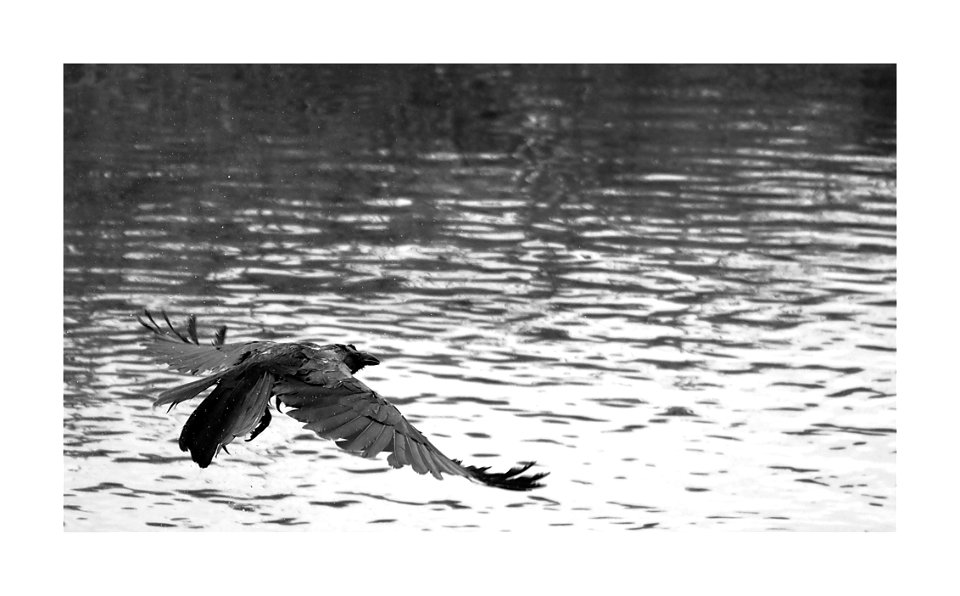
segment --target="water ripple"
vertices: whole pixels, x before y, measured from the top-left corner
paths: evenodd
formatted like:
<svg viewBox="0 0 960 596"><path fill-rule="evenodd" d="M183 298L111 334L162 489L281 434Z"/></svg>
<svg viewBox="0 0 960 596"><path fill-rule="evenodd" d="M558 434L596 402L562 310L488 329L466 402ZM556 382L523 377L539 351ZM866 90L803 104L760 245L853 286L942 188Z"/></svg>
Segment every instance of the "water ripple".
<svg viewBox="0 0 960 596"><path fill-rule="evenodd" d="M69 529L294 529L479 527L506 530L570 525L583 528L891 529L895 527L896 380L896 120L881 67L427 67L281 69L281 93L265 92L261 75L210 67L159 67L151 77L132 67L98 67L94 86L69 87L65 100L64 317L64 526ZM267 432L200 471L179 450L176 440L190 408L154 412L149 397L184 379L145 360L134 314L143 306L199 315L202 333L228 323L231 339L336 341L361 345L383 361L362 378L392 400L449 454L497 467L535 458L551 475L546 490L520 499L452 478L443 483L347 456L283 416Z"/></svg>

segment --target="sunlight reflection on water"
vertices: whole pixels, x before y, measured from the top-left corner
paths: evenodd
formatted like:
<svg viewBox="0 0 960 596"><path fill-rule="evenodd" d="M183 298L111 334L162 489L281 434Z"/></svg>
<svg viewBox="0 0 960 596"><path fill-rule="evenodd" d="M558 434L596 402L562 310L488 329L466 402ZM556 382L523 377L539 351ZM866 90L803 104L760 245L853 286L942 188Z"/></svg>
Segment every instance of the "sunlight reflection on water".
<svg viewBox="0 0 960 596"><path fill-rule="evenodd" d="M152 68L155 78L130 76L121 67L96 69L93 86L66 83L64 523L67 529L233 528L318 529L475 527L505 531L567 524L582 528L678 528L891 530L895 527L896 132L890 73L880 68L801 71L783 88L754 85L754 69L509 68L370 69L379 76L354 79L333 67L284 71L282 94L263 84L260 70ZM551 475L544 490L518 495L448 478L444 483L345 454L278 415L267 432L201 471L178 451L176 440L190 408L153 411L149 396L183 379L144 358L134 314L142 305L200 315L201 334L228 323L231 338L353 342L383 360L362 379L390 399L448 455L496 468L535 458ZM342 82L337 98L326 94L326 80ZM207 96L243 100L208 105Z"/></svg>

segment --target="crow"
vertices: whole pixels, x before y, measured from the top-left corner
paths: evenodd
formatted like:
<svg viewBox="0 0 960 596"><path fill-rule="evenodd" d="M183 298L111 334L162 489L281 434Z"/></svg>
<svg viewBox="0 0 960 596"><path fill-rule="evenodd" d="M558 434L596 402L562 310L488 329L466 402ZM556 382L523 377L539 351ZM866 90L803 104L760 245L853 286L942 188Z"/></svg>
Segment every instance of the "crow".
<svg viewBox="0 0 960 596"><path fill-rule="evenodd" d="M394 405L353 376L364 367L379 365L377 358L348 344L282 343L267 341L225 344L227 326L219 327L210 346L199 345L196 316L188 315L185 331L176 329L165 312L160 311L167 328L162 328L148 310L136 319L154 335L145 346L152 355L173 369L184 373L209 375L195 381L163 391L156 398L154 406L169 405L168 411L180 402L194 398L209 388L214 387L187 419L179 439L180 451L189 451L192 459L202 468L209 466L215 456L237 437L249 435L248 442L264 431L271 421L270 398L274 397L276 410L281 412L281 404L289 407L284 412L324 438L334 440L340 449L367 458L373 458L383 451L390 452L387 462L396 469L408 464L419 474L429 473L440 480L443 474L462 476L479 483L508 490L525 491L543 486L539 481L549 473L526 473L535 462L524 463L501 473L489 472L489 468L466 465L441 453L430 441L405 419Z"/></svg>

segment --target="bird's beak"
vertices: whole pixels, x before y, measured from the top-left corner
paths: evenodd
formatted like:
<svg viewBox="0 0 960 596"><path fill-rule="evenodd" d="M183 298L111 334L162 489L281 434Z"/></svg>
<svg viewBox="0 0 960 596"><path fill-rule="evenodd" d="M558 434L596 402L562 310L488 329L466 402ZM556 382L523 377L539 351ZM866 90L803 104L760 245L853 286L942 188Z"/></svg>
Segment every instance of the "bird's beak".
<svg viewBox="0 0 960 596"><path fill-rule="evenodd" d="M381 362L377 358L372 355L368 353L361 353L361 360L364 366L372 366L377 365Z"/></svg>

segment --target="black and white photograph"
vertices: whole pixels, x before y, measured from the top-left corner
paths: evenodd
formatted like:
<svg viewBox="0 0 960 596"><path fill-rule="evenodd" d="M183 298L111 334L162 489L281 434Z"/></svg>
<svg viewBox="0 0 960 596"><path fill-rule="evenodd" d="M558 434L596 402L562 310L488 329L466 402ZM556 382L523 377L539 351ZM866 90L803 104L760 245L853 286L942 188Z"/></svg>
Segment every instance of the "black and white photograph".
<svg viewBox="0 0 960 596"><path fill-rule="evenodd" d="M504 533L585 530L610 534L686 531L894 532L897 526L897 65L892 63L114 63L75 61L62 63L63 171L63 529L64 533L226 531Z"/></svg>

